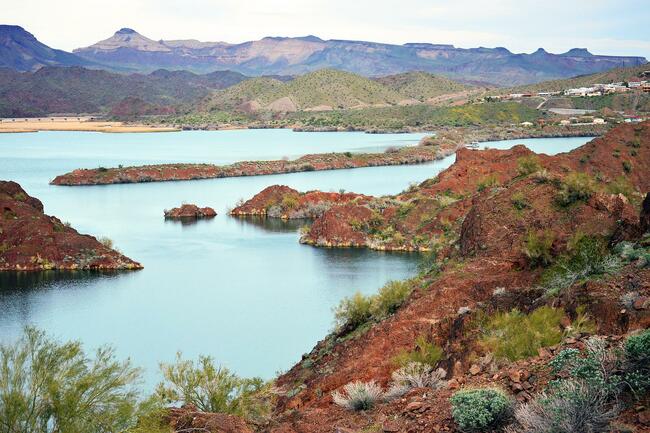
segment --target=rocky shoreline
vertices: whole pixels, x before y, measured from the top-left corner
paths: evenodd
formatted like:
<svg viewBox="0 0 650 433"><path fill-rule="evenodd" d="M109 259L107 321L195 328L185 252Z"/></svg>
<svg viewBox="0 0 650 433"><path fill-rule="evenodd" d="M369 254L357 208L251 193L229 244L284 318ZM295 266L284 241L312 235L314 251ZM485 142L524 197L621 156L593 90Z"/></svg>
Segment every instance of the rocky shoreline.
<svg viewBox="0 0 650 433"><path fill-rule="evenodd" d="M58 176L49 183L53 185L78 186L191 180L232 177L265 175L312 171L347 169L366 167L419 164L441 159L452 154L457 150L473 142L480 142L517 139L593 136L604 134L609 126L580 127L560 127L528 128L518 126L493 128L449 128L440 130L435 136L426 137L416 146L388 150L382 153L344 153L308 154L295 160L245 161L223 166L208 164L179 163L111 168L80 169Z"/></svg>
<svg viewBox="0 0 650 433"><path fill-rule="evenodd" d="M141 269L144 267L114 249L109 239L98 240L92 236L81 234L67 224L55 217L44 214L42 203L37 199L28 195L17 183L9 181L0 181L0 208L4 210L0 216L0 271L84 270L130 270Z"/></svg>
<svg viewBox="0 0 650 433"><path fill-rule="evenodd" d="M407 147L382 153L334 153L305 155L295 160L245 161L223 166L208 164L191 164L183 163L111 168L79 169L56 177L50 184L71 186L153 182L191 180L232 177L265 175L327 170L346 169L365 167L418 164L441 159L455 152L456 146L429 146Z"/></svg>

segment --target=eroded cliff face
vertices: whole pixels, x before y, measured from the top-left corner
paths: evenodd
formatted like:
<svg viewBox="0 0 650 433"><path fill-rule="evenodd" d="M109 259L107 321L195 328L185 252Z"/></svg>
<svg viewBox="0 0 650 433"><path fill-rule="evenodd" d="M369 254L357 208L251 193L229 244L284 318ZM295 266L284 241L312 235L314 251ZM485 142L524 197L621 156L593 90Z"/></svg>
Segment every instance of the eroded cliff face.
<svg viewBox="0 0 650 433"><path fill-rule="evenodd" d="M42 202L30 196L16 182L0 181L0 264L0 271L32 271L58 269L62 270L93 269L101 270L142 269L141 265L100 242L92 236L80 234L75 230L55 217L44 214Z"/></svg>
<svg viewBox="0 0 650 433"><path fill-rule="evenodd" d="M388 249L423 246L435 250L438 268L411 281L413 292L395 313L356 329L338 328L276 382L280 395L270 424L262 430L277 433L384 431L398 432L457 431L451 416L449 397L457 387L491 384L503 387L520 402L527 401L549 381L548 361L564 347L584 347L586 336L566 338L562 343L539 351L539 355L513 363L496 359L480 342L479 317L516 308L526 313L546 304L565 309L564 327L580 314L586 314L595 321L597 331L614 347L630 331L650 327L650 269L627 261L614 273L596 278L576 278L558 292L548 291L542 280L547 268L533 263L534 255L527 249L530 236L547 239L547 253L554 261L571 254L580 238L591 238L616 243L626 240L650 247L648 216L650 199L650 121L638 126L623 125L604 137L568 153L555 156L535 155L521 145L506 151L459 151L456 163L437 177L395 197L354 199L340 204L331 203L303 237L305 242L326 246L376 247L377 233L390 233L382 245ZM439 390L416 389L402 397L362 413L350 412L334 404L330 393L355 380L376 381L386 387L396 367L393 359L403 351L415 350L418 336L441 347L444 354L439 364L447 373L448 386ZM625 411L620 420L642 427L644 415ZM274 200L281 202L284 194L296 192L277 187Z"/></svg>

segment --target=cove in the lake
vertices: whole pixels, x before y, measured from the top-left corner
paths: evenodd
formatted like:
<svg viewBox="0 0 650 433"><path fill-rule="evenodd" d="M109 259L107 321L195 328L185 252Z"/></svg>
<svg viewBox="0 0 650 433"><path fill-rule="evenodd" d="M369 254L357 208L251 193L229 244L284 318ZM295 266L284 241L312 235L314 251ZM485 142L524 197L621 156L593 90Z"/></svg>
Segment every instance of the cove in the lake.
<svg viewBox="0 0 650 433"><path fill-rule="evenodd" d="M390 253L361 250L320 249L298 244L298 230L302 222L231 218L226 213L241 198L248 198L272 184L285 184L299 190L345 190L374 195L398 193L413 183L432 177L452 163L454 156L430 164L167 183L86 187L55 187L47 184L56 175L80 167L130 165L169 162L205 162L224 164L242 160L292 158L305 154L332 151L379 151L391 146L414 145L422 134L376 135L357 133L296 133L286 130L246 130L234 131L112 135L95 133L53 132L30 134L4 134L0 136L0 178L19 182L29 194L43 201L46 212L72 224L79 232L110 237L121 251L146 266L143 271L122 273L71 273L0 274L0 341L15 339L24 325L33 324L62 339L79 339L89 348L111 343L121 358L131 357L135 365L145 367L148 388L158 380L158 361L171 361L177 349L192 358L205 353L242 375L270 378L279 370L288 368L326 334L332 323L331 308L356 291L372 293L390 279L404 279L416 273L418 254ZM551 154L576 148L589 138L563 138L484 143L491 148L506 148L521 142L535 151ZM190 224L164 220L163 210L185 202L213 207L219 216Z"/></svg>

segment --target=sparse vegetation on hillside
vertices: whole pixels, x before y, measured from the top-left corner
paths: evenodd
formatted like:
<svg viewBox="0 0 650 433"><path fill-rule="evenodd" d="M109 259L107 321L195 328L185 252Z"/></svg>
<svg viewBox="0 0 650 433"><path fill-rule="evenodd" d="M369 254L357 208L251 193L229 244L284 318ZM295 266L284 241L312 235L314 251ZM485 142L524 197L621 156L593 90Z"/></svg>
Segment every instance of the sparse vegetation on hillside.
<svg viewBox="0 0 650 433"><path fill-rule="evenodd" d="M479 388L475 389L467 389L456 392L451 398L452 410L452 415L461 430L465 432L478 432L492 430L507 420L511 413L513 404L509 397L502 390L495 388Z"/></svg>
<svg viewBox="0 0 650 433"><path fill-rule="evenodd" d="M423 72L416 71L382 77L375 79L380 83L392 89L405 97L422 102L441 95L459 92L473 89L473 87L457 82L445 77Z"/></svg>

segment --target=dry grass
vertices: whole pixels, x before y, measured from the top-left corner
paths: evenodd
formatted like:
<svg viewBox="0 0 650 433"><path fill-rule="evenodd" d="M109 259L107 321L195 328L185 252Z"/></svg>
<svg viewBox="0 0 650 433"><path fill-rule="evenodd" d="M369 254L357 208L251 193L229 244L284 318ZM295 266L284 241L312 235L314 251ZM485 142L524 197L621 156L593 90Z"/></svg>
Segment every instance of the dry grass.
<svg viewBox="0 0 650 433"><path fill-rule="evenodd" d="M165 127L154 127L142 125L128 125L121 122L78 121L70 121L28 120L30 121L0 122L0 133L15 133L26 132L49 131L72 131L95 132L120 133L168 132L179 131L175 128Z"/></svg>

